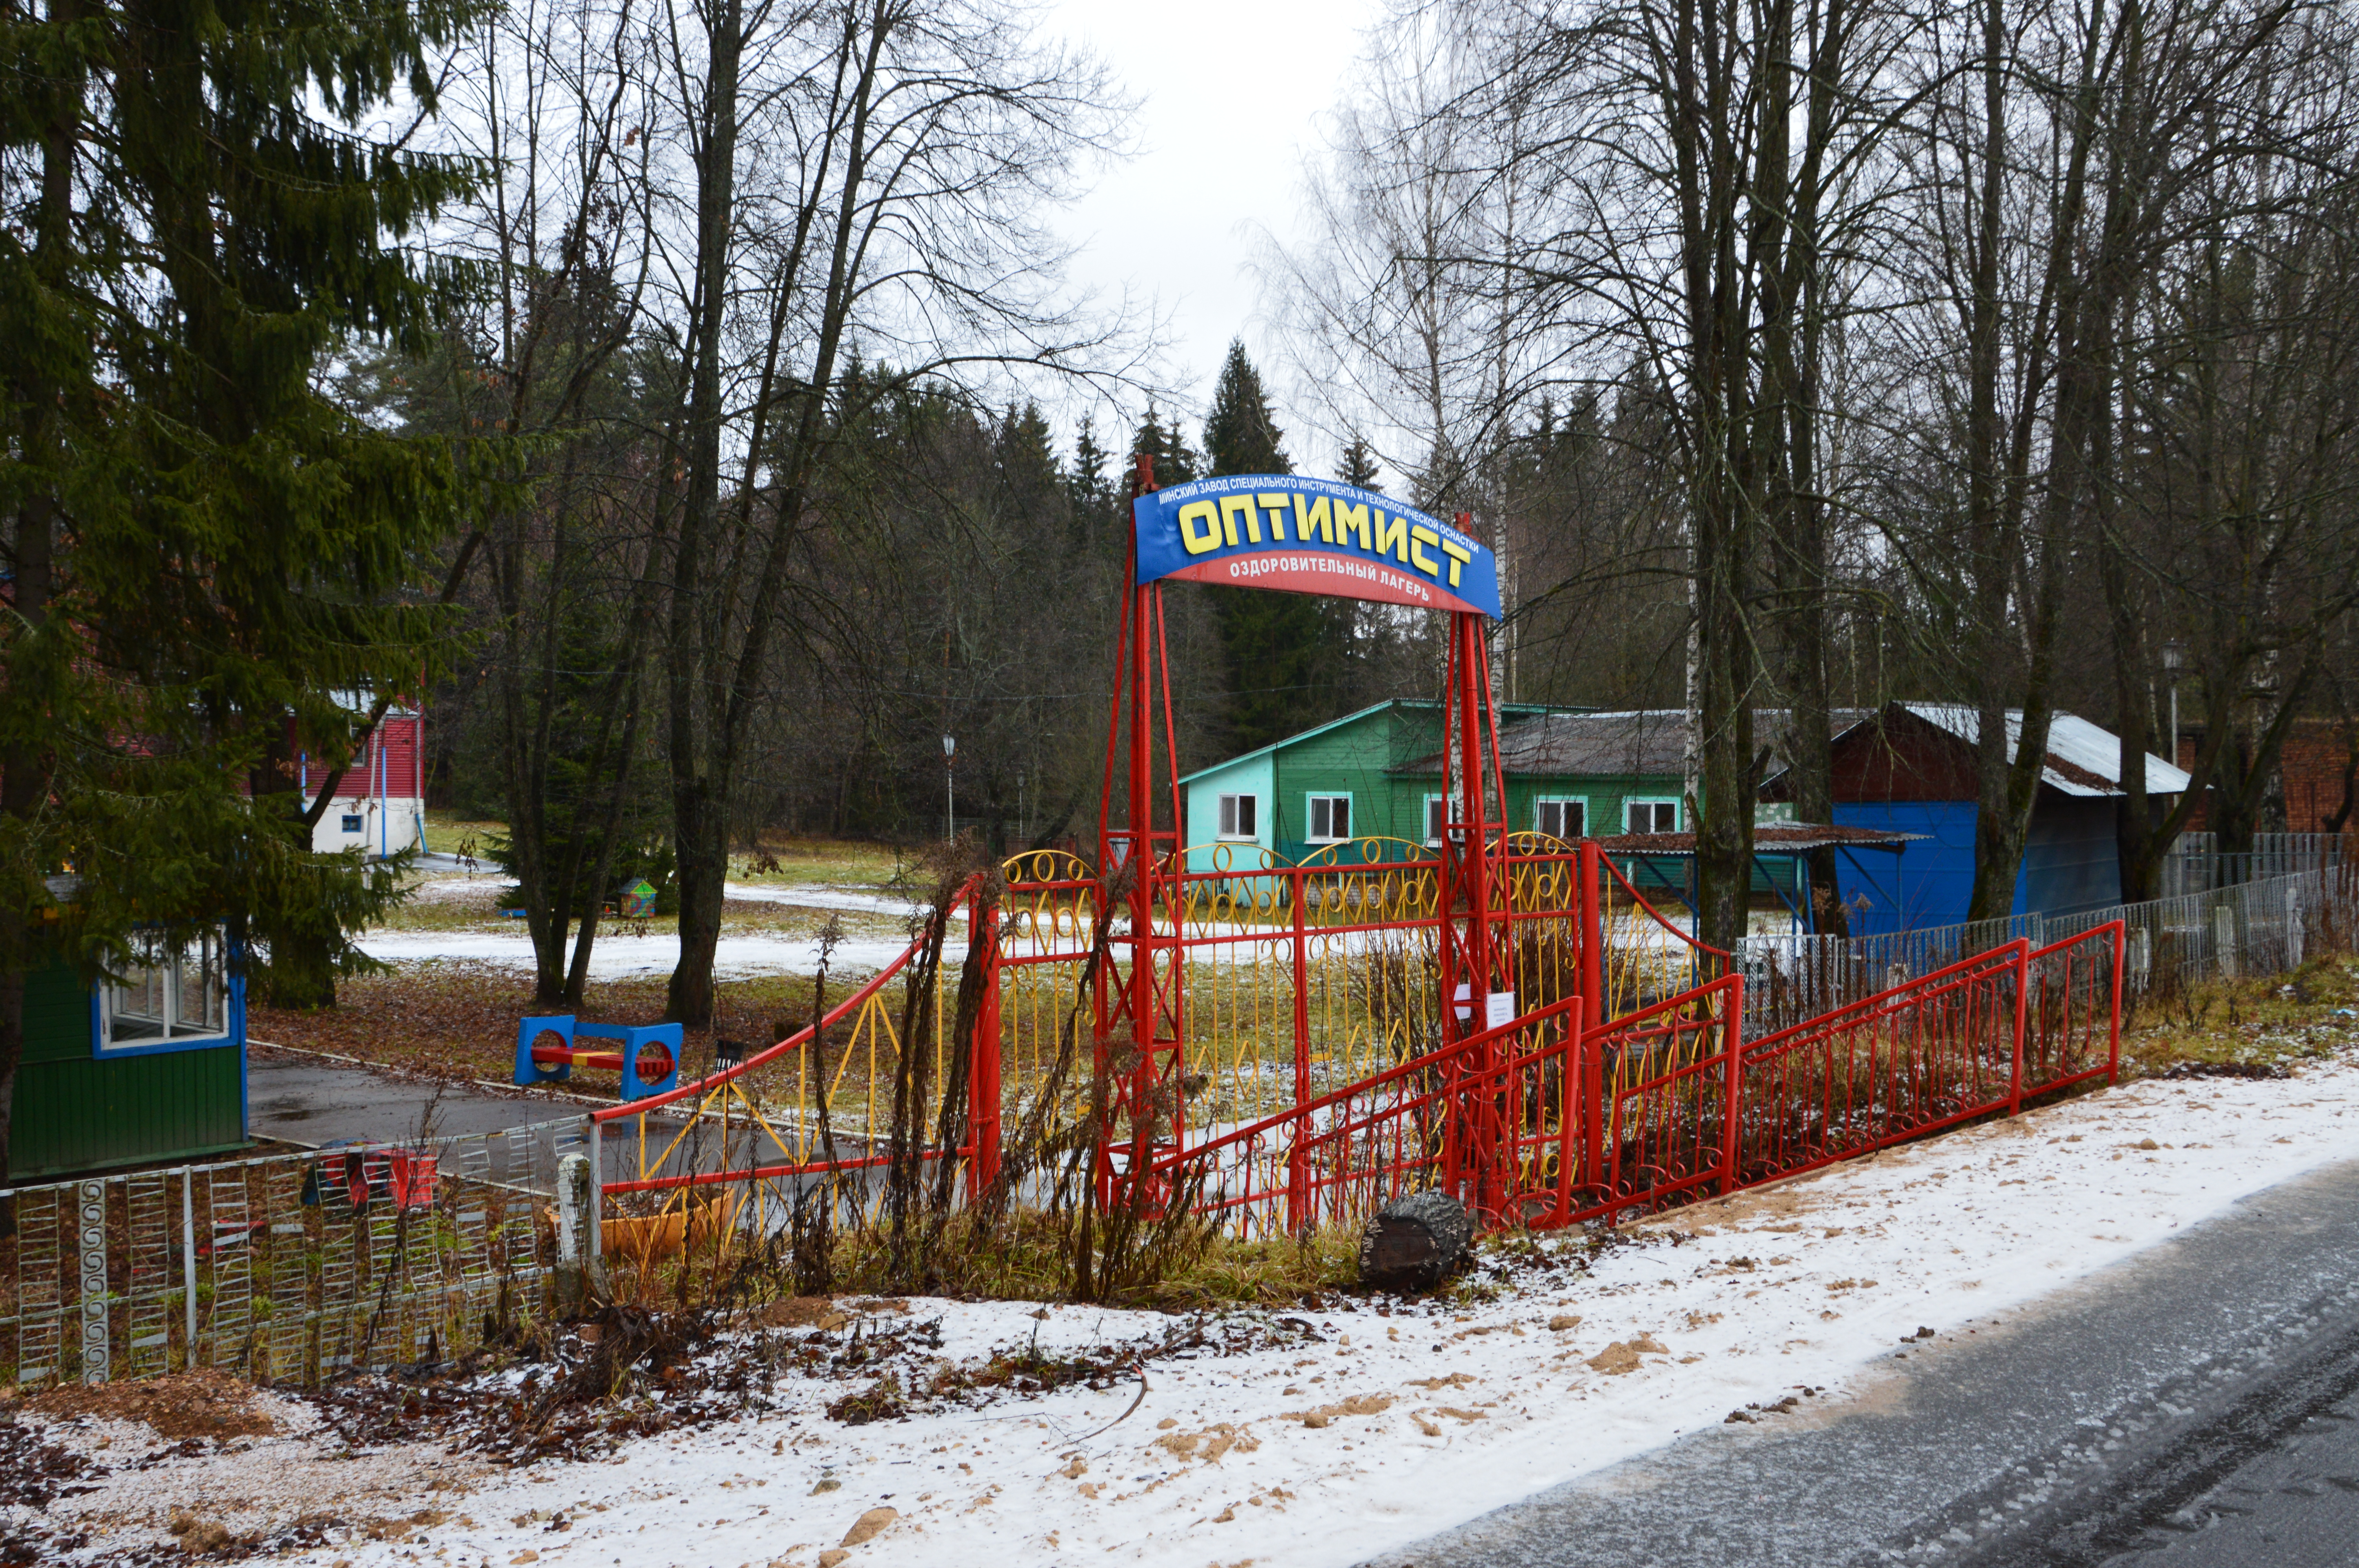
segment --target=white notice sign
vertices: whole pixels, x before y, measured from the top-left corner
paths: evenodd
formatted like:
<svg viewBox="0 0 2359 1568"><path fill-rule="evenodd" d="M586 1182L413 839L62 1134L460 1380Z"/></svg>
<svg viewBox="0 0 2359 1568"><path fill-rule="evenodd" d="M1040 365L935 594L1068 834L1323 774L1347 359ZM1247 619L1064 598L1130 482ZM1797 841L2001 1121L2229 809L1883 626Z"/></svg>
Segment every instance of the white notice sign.
<svg viewBox="0 0 2359 1568"><path fill-rule="evenodd" d="M1496 991L1488 993L1486 1000L1486 1026L1495 1029L1513 1022L1516 1016L1515 993L1511 991Z"/></svg>

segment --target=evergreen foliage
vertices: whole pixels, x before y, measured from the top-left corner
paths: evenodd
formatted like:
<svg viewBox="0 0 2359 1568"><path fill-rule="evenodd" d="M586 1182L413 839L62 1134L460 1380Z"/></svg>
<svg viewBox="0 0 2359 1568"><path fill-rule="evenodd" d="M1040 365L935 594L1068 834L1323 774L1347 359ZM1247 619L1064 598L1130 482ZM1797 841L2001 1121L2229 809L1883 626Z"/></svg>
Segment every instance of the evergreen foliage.
<svg viewBox="0 0 2359 1568"><path fill-rule="evenodd" d="M394 243L470 189L477 171L355 129L398 95L407 112L434 108L433 58L472 18L468 1L53 1L0 19L0 335L12 455L0 486L9 611L0 622L0 1119L5 1118L22 1047L22 981L31 968L66 958L90 977L131 964L173 924L228 918L269 987L303 1001L331 997L333 976L366 964L343 935L393 894L390 870L310 850L313 806L299 793L297 751L340 768L361 738L353 694L413 692L443 655L442 616L418 595L419 563L469 504L443 444L391 436L331 401L318 373L330 355L358 341L422 343L451 277Z"/></svg>
<svg viewBox="0 0 2359 1568"><path fill-rule="evenodd" d="M1226 725L1232 752L1250 751L1335 716L1352 622L1350 601L1286 592L1214 586L1208 588L1216 613L1230 697ZM1239 341L1232 341L1204 427L1209 475L1293 472L1260 377Z"/></svg>

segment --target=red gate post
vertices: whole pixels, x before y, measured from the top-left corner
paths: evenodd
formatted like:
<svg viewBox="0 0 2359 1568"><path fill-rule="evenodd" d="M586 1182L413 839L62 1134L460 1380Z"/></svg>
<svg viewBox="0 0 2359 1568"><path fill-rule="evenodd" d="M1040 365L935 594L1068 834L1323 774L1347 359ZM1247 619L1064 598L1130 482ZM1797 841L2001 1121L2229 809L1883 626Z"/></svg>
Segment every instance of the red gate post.
<svg viewBox="0 0 2359 1568"><path fill-rule="evenodd" d="M1729 987L1723 992L1725 1015L1723 1021L1723 1048L1726 1054L1723 1164L1723 1193L1735 1193L1742 1178L1739 1167L1740 1132L1743 1106L1742 1025L1744 1011L1744 979L1741 970L1731 973Z"/></svg>
<svg viewBox="0 0 2359 1568"><path fill-rule="evenodd" d="M2110 991L2109 1048L2107 1083L2117 1083L2120 1049L2120 1007L2125 949L2126 922L2115 922L2113 944L2113 959Z"/></svg>
<svg viewBox="0 0 2359 1568"><path fill-rule="evenodd" d="M969 1123L972 1149L969 1168L969 1200L975 1201L995 1182L999 1166L1001 1130L1002 1062L997 908L987 903L980 886L972 896L970 907L970 953L980 949L984 976L975 1017L969 1065Z"/></svg>
<svg viewBox="0 0 2359 1568"><path fill-rule="evenodd" d="M1134 536L1132 581L1117 654L1116 696L1108 739L1107 787L1101 825L1101 877L1112 877L1118 863L1129 866L1129 973L1097 989L1095 1047L1101 1066L1113 1042L1126 1037L1134 1055L1130 1069L1114 1082L1113 1126L1103 1130L1096 1160L1101 1200L1105 1207L1132 1199L1131 1183L1147 1180L1160 1151L1177 1148L1184 1131L1180 1018L1179 871L1163 867L1162 840L1176 855L1183 829L1174 762L1169 831L1154 828L1154 735L1158 676L1162 676L1166 761L1173 745L1168 698L1168 655L1158 665L1161 624L1160 585L1136 583L1136 542ZM1113 765L1125 690L1130 715L1126 825L1120 831L1111 827ZM1172 1089L1169 1144L1158 1140L1156 1099L1166 1084ZM1151 456L1137 456L1132 498L1156 490ZM1127 1168L1117 1173L1113 1156L1124 1122L1128 1126ZM1158 1194L1138 1195L1147 1212L1158 1212ZM1169 935L1157 931L1159 908L1171 927Z"/></svg>
<svg viewBox="0 0 2359 1568"><path fill-rule="evenodd" d="M1483 742L1484 711L1488 704L1488 657L1483 617L1475 612L1452 612L1449 691L1451 719L1444 749L1454 762L1442 827L1439 957L1441 1034L1445 1049L1488 1029L1489 998L1501 973L1491 930L1488 829ZM1451 1114L1445 1118L1444 1181L1469 1206L1495 1214L1504 1206L1506 1173L1500 1159L1503 1117L1494 1068L1500 1065L1499 1044L1493 1040L1476 1060L1452 1061L1445 1076Z"/></svg>
<svg viewBox="0 0 2359 1568"><path fill-rule="evenodd" d="M2027 938L2017 938L2015 944L2016 951L2015 968L2017 979L2013 1033L2012 1054L2007 1109L2010 1116L2019 1112L2021 1106L2024 1061L2027 1033L2028 998L2032 977L2029 962L2031 945Z"/></svg>
<svg viewBox="0 0 2359 1568"><path fill-rule="evenodd" d="M1289 872L1289 891L1292 903L1293 925L1294 1104L1299 1108L1310 1100L1309 1021L1307 991L1307 938L1304 903L1307 882L1304 871L1298 867ZM1289 1232L1298 1235L1311 1224L1310 1174L1303 1146L1311 1133L1308 1116L1297 1118L1288 1154L1288 1223Z"/></svg>
<svg viewBox="0 0 2359 1568"><path fill-rule="evenodd" d="M1603 1065L1593 1042L1603 1027L1604 1001L1602 904L1604 894L1600 848L1594 839L1584 836L1580 848L1580 907L1583 1032L1580 1057L1582 1087L1581 1110L1586 1132L1585 1172L1593 1184L1601 1180L1602 1161Z"/></svg>
<svg viewBox="0 0 2359 1568"><path fill-rule="evenodd" d="M1603 895L1600 847L1593 838L1584 837L1580 845L1579 877L1580 899L1579 906L1581 968L1580 984L1584 998L1584 1022L1591 1031L1603 1026L1604 998L1601 904Z"/></svg>

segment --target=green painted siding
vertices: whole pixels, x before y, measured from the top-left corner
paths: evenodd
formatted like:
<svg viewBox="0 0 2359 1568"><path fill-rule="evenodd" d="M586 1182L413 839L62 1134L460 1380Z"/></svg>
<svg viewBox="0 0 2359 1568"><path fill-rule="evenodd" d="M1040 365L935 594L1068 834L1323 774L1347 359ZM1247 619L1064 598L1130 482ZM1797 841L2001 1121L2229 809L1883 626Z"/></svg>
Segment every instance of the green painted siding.
<svg viewBox="0 0 2359 1568"><path fill-rule="evenodd" d="M1389 770L1415 757L1431 752L1440 744L1440 717L1438 708L1394 703L1364 716L1356 722L1337 726L1282 749L1277 754L1274 848L1294 862L1325 846L1309 839L1310 795L1347 795L1351 801L1351 838L1390 838L1416 840L1419 835L1415 812L1402 815Z"/></svg>
<svg viewBox="0 0 2359 1568"><path fill-rule="evenodd" d="M69 967L56 966L30 976L27 983L25 1053L13 1096L8 1177L20 1180L161 1159L184 1158L237 1150L245 1145L243 1044L107 1059L93 1059L90 994Z"/></svg>

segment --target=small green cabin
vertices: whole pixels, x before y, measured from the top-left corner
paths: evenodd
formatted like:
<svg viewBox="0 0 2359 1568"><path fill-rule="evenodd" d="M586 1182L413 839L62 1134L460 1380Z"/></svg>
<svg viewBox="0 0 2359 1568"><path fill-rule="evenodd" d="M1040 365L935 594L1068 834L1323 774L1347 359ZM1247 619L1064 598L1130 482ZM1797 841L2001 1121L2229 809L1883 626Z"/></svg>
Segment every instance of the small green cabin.
<svg viewBox="0 0 2359 1568"><path fill-rule="evenodd" d="M57 963L27 977L24 1050L14 1090L7 1177L16 1183L119 1166L232 1153L248 1145L244 984L225 962L225 946L219 935L209 935L127 974L124 982L88 986L70 966Z"/></svg>
<svg viewBox="0 0 2359 1568"><path fill-rule="evenodd" d="M1394 698L1181 777L1190 871L1246 870L1258 865L1264 849L1292 864L1325 846L1372 838L1401 840L1413 847L1427 844L1439 785L1401 770L1441 746L1444 717L1440 702ZM1497 708L1503 737L1547 716L1590 710L1507 702Z"/></svg>

